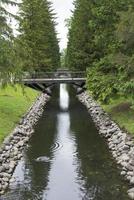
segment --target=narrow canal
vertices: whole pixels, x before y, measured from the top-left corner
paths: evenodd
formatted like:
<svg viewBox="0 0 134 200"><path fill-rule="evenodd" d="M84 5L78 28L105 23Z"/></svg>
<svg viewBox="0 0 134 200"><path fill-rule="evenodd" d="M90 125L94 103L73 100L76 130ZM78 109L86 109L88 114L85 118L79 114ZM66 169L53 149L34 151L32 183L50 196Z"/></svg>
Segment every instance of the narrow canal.
<svg viewBox="0 0 134 200"><path fill-rule="evenodd" d="M127 184L122 179L116 165L109 152L104 140L99 136L95 127L86 109L77 99L73 90L69 88L67 90L66 85L61 84L59 88L55 89L53 96L44 110L44 114L37 124L35 133L34 133L24 154L24 158L18 165L13 175L15 182L11 183L9 189L6 194L2 199L11 200L128 200L127 191Z"/></svg>

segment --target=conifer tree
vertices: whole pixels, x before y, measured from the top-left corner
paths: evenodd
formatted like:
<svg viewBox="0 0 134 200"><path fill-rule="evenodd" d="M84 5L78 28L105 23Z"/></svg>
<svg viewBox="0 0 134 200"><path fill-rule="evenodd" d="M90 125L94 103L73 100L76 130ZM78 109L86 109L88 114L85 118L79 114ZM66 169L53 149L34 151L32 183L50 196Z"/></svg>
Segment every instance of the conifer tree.
<svg viewBox="0 0 134 200"><path fill-rule="evenodd" d="M12 30L8 23L8 19L13 15L11 14L6 10L6 6L9 4L16 5L16 3L12 1L8 0L1 0L0 3L0 79L4 81L10 80L10 76L14 69L13 54L14 56L13 47L13 37Z"/></svg>
<svg viewBox="0 0 134 200"><path fill-rule="evenodd" d="M78 70L85 70L88 66L88 65L91 61L91 53L92 49L90 44L92 39L92 32L90 31L89 24L88 25L91 15L91 0L75 0L74 4L75 8L75 10L72 18L70 24L69 30L69 34L68 39L69 39L67 51L67 63L68 68L70 68Z"/></svg>
<svg viewBox="0 0 134 200"><path fill-rule="evenodd" d="M59 49L57 35L55 29L55 24L54 20L55 16L51 7L51 3L46 0L23 0L21 5L20 8L20 35L17 40L17 45L19 50L19 54L21 61L21 63L23 70L27 71L31 70L38 71L43 71L52 70L59 67L60 63Z"/></svg>

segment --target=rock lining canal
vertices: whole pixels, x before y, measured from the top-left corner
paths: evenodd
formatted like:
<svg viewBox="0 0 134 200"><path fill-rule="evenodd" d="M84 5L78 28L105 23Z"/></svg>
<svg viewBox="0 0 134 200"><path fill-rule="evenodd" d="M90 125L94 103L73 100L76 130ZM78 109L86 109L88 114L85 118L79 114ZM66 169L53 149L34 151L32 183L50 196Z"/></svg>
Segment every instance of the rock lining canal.
<svg viewBox="0 0 134 200"><path fill-rule="evenodd" d="M30 140L27 148L24 153L23 159L19 163L15 170L10 186L6 194L2 196L2 200L64 200L129 200L127 193L128 187L126 183L120 175L120 171L112 157L104 140L99 135L92 120L89 115L86 109L77 99L73 90L69 88L67 89L66 85L61 84L60 87L54 90L52 98L45 109L43 114L35 128L36 129Z"/></svg>

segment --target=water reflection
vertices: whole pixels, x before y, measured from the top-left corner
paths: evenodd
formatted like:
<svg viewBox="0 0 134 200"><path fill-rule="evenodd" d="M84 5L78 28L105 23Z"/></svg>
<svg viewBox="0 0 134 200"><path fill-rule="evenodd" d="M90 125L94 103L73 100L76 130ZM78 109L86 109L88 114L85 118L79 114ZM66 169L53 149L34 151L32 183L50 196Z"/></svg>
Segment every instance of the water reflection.
<svg viewBox="0 0 134 200"><path fill-rule="evenodd" d="M54 153L53 158L54 158L52 163L50 172L48 180L49 180L48 184L47 189L48 190L44 191L43 199L52 200L56 199L60 200L64 199L65 200L73 199L76 200L80 199L79 196L79 185L76 181L78 176L77 172L76 155L75 157L76 149L75 137L72 137L73 134L71 133L70 126L70 116L69 112L62 112L57 114L57 132L55 140L62 145L62 148L55 152ZM61 84L60 87L60 96L59 100L60 108L63 110L67 110L69 105L69 97L68 93L66 89L66 85Z"/></svg>
<svg viewBox="0 0 134 200"><path fill-rule="evenodd" d="M67 89L67 85L65 84L60 84L60 96L59 101L60 109L64 110L64 111L68 109L69 105L69 95Z"/></svg>

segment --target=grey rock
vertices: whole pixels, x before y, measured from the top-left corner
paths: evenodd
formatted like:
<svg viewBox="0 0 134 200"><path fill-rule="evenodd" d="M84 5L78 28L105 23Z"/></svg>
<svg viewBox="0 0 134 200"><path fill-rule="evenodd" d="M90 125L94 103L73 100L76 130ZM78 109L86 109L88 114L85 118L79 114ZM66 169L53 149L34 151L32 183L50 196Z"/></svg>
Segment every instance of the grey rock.
<svg viewBox="0 0 134 200"><path fill-rule="evenodd" d="M3 166L5 170L9 170L9 164L3 164Z"/></svg>
<svg viewBox="0 0 134 200"><path fill-rule="evenodd" d="M130 192L134 193L134 187L130 189L126 192L130 193L132 193Z"/></svg>
<svg viewBox="0 0 134 200"><path fill-rule="evenodd" d="M134 160L131 160L129 161L130 165L134 166Z"/></svg>
<svg viewBox="0 0 134 200"><path fill-rule="evenodd" d="M11 149L11 146L10 145L6 145L5 148L6 152L7 151Z"/></svg>
<svg viewBox="0 0 134 200"><path fill-rule="evenodd" d="M133 171L134 171L134 167L132 166L128 163L126 167L128 170Z"/></svg>
<svg viewBox="0 0 134 200"><path fill-rule="evenodd" d="M5 182L9 182L9 179L6 177L4 177L3 180Z"/></svg>
<svg viewBox="0 0 134 200"><path fill-rule="evenodd" d="M8 183L6 181L4 185L2 185L2 189L5 190L7 189L8 185Z"/></svg>
<svg viewBox="0 0 134 200"><path fill-rule="evenodd" d="M133 171L129 171L128 170L127 175L132 176L134 176L134 172Z"/></svg>
<svg viewBox="0 0 134 200"><path fill-rule="evenodd" d="M121 160L124 161L129 161L129 156L126 154L122 154L120 157Z"/></svg>
<svg viewBox="0 0 134 200"><path fill-rule="evenodd" d="M133 188L129 190L128 191L128 196L133 200L134 198L134 188Z"/></svg>
<svg viewBox="0 0 134 200"><path fill-rule="evenodd" d="M9 164L9 168L13 169L15 167L16 163L15 161L11 161Z"/></svg>
<svg viewBox="0 0 134 200"><path fill-rule="evenodd" d="M5 171L5 170L4 166L0 166L0 173L4 171Z"/></svg>
<svg viewBox="0 0 134 200"><path fill-rule="evenodd" d="M24 146L24 141L23 140L19 142L18 145L20 147Z"/></svg>
<svg viewBox="0 0 134 200"><path fill-rule="evenodd" d="M133 184L134 184L134 178L133 176L130 180L130 183Z"/></svg>
<svg viewBox="0 0 134 200"><path fill-rule="evenodd" d="M16 180L13 176L10 180L10 183L14 183Z"/></svg>
<svg viewBox="0 0 134 200"><path fill-rule="evenodd" d="M37 162L50 162L50 159L49 158L45 156L40 156L42 157L38 157L38 158L34 160Z"/></svg>
<svg viewBox="0 0 134 200"><path fill-rule="evenodd" d="M123 176L127 175L126 174L126 171L122 171L121 174Z"/></svg>

